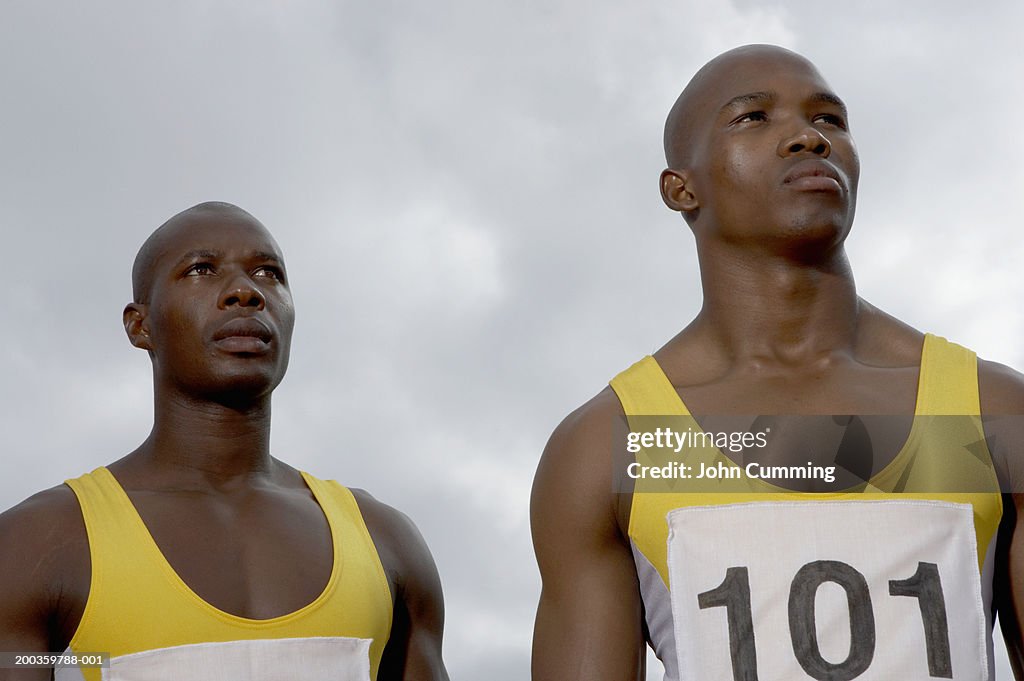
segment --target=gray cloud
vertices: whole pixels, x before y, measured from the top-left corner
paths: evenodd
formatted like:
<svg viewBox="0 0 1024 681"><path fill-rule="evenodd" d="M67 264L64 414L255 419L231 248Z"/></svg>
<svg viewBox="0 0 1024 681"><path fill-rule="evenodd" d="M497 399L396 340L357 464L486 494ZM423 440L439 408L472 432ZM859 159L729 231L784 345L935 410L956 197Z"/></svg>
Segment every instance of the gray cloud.
<svg viewBox="0 0 1024 681"><path fill-rule="evenodd" d="M849 104L863 164L858 220L849 247L862 295L909 322L972 347L985 357L1024 367L1019 267L1024 255L1014 215L1023 143L1013 117L1022 99L1013 76L1022 70L1015 32L1024 12L1018 2L991 3L965 11L952 2L806 9L787 3L624 3L322 2L294 3L61 4L9 3L0 22L0 76L5 100L0 214L7 254L0 422L7 439L6 475L0 477L0 508L123 454L145 437L151 420L147 357L129 347L119 323L133 254L150 230L179 209L205 199L233 200L260 217L279 239L288 260L299 315L290 372L275 401L274 453L312 472L363 487L410 514L418 522L440 565L449 604L446 655L453 678L526 679L533 610L540 586L529 543L527 509L533 468L550 430L564 414L599 390L612 375L674 334L701 305L692 241L683 221L662 207L656 189L663 117L689 75L716 52L750 41L783 43L810 56Z"/></svg>

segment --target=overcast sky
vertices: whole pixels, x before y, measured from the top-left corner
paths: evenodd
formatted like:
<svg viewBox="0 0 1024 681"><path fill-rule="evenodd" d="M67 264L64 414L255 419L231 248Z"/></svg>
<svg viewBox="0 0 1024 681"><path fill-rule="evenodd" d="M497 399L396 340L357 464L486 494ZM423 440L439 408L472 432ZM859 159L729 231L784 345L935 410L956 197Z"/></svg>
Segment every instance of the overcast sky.
<svg viewBox="0 0 1024 681"><path fill-rule="evenodd" d="M778 43L811 57L848 106L862 162L858 215L848 246L861 296L915 326L969 346L986 358L1024 368L1020 195L1024 185L1020 34L1024 5L1017 0L970 3L927 0L825 4L701 0L502 2L463 0L347 2L7 2L0 10L0 218L8 277L0 308L0 424L7 446L0 478L0 508L124 455L146 437L152 420L149 358L129 345L121 326L134 254L148 234L173 213L203 200L225 200L248 209L273 231L286 256L298 314L289 375L275 397L274 454L317 475L364 488L412 516L430 543L444 581L448 615L445 656L453 679L525 680L539 580L528 534L528 495L536 462L551 428L620 370L661 345L698 311L700 296L691 234L657 196L662 122L691 73L720 51L749 42Z"/></svg>

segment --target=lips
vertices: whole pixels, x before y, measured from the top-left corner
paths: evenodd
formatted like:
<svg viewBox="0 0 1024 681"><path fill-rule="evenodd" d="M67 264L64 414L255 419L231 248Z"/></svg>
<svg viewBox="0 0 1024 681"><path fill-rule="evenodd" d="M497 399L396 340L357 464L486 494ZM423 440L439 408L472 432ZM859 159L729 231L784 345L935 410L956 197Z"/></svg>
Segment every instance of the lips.
<svg viewBox="0 0 1024 681"><path fill-rule="evenodd" d="M845 184L837 170L830 164L823 160L817 159L806 159L795 164L784 177L783 184L814 190L828 190L845 189Z"/></svg>
<svg viewBox="0 0 1024 681"><path fill-rule="evenodd" d="M256 339L265 343L269 343L274 335L264 323L257 319L249 317L240 317L229 321L216 330L213 336L213 341L221 341L233 338L243 338Z"/></svg>

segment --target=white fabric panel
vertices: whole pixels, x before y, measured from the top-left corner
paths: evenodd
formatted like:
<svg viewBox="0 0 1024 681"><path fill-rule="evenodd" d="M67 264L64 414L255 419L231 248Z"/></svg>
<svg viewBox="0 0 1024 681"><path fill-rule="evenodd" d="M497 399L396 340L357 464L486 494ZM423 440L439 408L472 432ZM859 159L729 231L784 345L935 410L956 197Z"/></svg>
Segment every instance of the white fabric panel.
<svg viewBox="0 0 1024 681"><path fill-rule="evenodd" d="M76 667L56 667L54 670L54 681L84 681L84 675L80 668ZM74 654L70 647L65 649L64 654L69 655Z"/></svg>
<svg viewBox="0 0 1024 681"><path fill-rule="evenodd" d="M152 650L112 658L109 669L103 669L102 678L106 681L289 681L297 679L308 681L370 681L369 653L370 639L324 637L238 641L218 643L204 643Z"/></svg>
<svg viewBox="0 0 1024 681"><path fill-rule="evenodd" d="M677 661L670 595L666 585L655 567L631 540L631 545L643 602L648 631L653 648L665 671L663 681L678 681Z"/></svg>
<svg viewBox="0 0 1024 681"><path fill-rule="evenodd" d="M702 681L746 679L857 679L861 681L922 680L945 677L963 681L986 681L990 669L988 637L978 566L971 505L935 501L885 500L865 501L764 502L676 509L669 514L668 562L680 681ZM951 665L951 674L931 674L945 664Z"/></svg>
<svg viewBox="0 0 1024 681"><path fill-rule="evenodd" d="M994 610L992 605L994 581L995 553L999 537L998 531L989 543L987 551L983 561L983 567L981 577L983 604L985 604L986 630L990 634L986 637L987 643L988 657L990 665L988 678L995 679L995 652L992 634L994 626Z"/></svg>

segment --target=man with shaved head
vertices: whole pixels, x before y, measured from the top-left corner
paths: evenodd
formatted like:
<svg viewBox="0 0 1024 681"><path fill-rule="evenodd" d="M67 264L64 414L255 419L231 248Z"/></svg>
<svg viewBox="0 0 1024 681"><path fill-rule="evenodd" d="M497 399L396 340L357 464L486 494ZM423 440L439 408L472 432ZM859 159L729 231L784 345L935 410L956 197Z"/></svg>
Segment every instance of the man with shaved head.
<svg viewBox="0 0 1024 681"><path fill-rule="evenodd" d="M175 215L151 235L140 250L133 269L134 300L123 309L124 328L132 345L148 352L153 366L155 411L152 432L138 448L114 463L35 495L0 517L0 679L56 679L322 680L448 679L441 658L443 603L436 567L418 531L405 516L367 494L297 470L270 455L271 394L285 375L295 314L282 254L268 230L248 212L226 203L204 203ZM101 670L90 654L108 653L109 669Z"/></svg>
<svg viewBox="0 0 1024 681"><path fill-rule="evenodd" d="M644 678L645 645L649 643L665 666L665 679L991 679L993 672L991 630L996 607L1015 666L1020 658L1021 564L1024 542L1014 531L1021 502L1024 376L944 339L917 331L858 297L844 244L853 224L860 167L845 105L808 59L779 47L753 44L715 57L693 77L668 115L664 139L668 167L659 177L663 201L682 215L695 237L704 300L700 312L678 335L619 375L605 389L563 420L551 437L536 473L531 521L543 585L534 634L534 678L539 681L600 681Z"/></svg>

